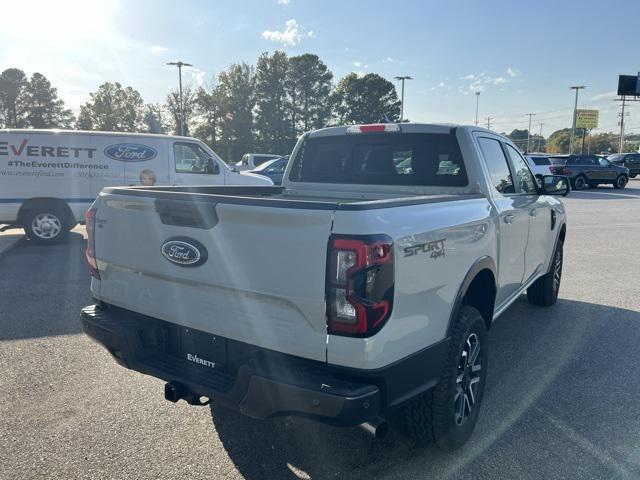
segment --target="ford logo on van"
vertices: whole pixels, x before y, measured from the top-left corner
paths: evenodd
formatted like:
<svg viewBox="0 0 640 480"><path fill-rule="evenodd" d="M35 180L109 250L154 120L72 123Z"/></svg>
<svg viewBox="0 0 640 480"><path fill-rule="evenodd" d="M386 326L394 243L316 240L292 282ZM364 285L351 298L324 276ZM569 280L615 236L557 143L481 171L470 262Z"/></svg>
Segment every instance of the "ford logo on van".
<svg viewBox="0 0 640 480"><path fill-rule="evenodd" d="M206 248L199 241L185 237L174 237L166 240L162 245L161 250L162 255L170 262L183 267L195 267L201 265L206 262L208 256Z"/></svg>
<svg viewBox="0 0 640 480"><path fill-rule="evenodd" d="M121 144L116 144L105 148L104 152L105 156L118 161L127 162L140 162L150 160L157 156L157 151L147 145L128 143L123 143Z"/></svg>

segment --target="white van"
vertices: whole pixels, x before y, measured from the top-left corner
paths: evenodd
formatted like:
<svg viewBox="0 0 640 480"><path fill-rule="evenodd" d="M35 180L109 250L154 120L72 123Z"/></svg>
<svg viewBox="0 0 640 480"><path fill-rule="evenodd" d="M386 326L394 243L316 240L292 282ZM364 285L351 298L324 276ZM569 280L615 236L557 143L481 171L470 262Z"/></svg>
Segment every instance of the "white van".
<svg viewBox="0 0 640 480"><path fill-rule="evenodd" d="M158 185L273 185L270 180L262 176L249 174L241 175L230 168L204 143L193 138L164 135L77 131L0 129L0 224L23 227L30 238L39 243L52 243L60 240L78 223L84 221L84 213L102 189L109 186Z"/></svg>

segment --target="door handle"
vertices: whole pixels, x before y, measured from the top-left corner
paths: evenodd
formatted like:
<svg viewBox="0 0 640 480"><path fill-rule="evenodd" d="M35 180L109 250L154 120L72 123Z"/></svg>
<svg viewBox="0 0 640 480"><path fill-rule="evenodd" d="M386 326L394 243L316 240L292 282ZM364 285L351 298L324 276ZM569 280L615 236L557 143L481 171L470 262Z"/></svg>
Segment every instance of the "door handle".
<svg viewBox="0 0 640 480"><path fill-rule="evenodd" d="M505 223L510 224L512 224L515 217L515 215L513 214L505 214L503 218Z"/></svg>

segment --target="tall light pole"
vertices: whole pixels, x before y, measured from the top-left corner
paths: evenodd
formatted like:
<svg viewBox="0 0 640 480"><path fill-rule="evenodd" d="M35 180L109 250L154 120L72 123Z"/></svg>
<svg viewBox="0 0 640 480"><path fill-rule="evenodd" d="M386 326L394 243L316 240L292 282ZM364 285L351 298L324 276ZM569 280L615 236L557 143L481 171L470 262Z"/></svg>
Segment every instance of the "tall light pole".
<svg viewBox="0 0 640 480"><path fill-rule="evenodd" d="M478 121L479 103L479 97L481 92L480 91L476 91L475 93L476 97L476 102L475 121L475 125L478 126Z"/></svg>
<svg viewBox="0 0 640 480"><path fill-rule="evenodd" d="M404 119L404 94L405 80L412 80L412 77L406 75L404 76L395 76L394 78L401 81L401 114L400 123L402 123Z"/></svg>
<svg viewBox="0 0 640 480"><path fill-rule="evenodd" d="M177 62L168 62L167 65L177 66L179 75L179 105L180 127L180 135L184 137L184 121L183 98L181 70L185 66L189 67L194 65L186 63L179 61Z"/></svg>
<svg viewBox="0 0 640 480"><path fill-rule="evenodd" d="M536 115L533 113L529 113L525 115L528 115L529 117L529 126L527 132L527 142L525 154L529 152L530 143L531 125L532 121L532 117Z"/></svg>
<svg viewBox="0 0 640 480"><path fill-rule="evenodd" d="M575 91L575 100L573 116L571 135L570 137L569 154L573 154L573 146L575 134L577 116L577 112L578 96L579 90L586 88L585 86L571 86L570 89Z"/></svg>

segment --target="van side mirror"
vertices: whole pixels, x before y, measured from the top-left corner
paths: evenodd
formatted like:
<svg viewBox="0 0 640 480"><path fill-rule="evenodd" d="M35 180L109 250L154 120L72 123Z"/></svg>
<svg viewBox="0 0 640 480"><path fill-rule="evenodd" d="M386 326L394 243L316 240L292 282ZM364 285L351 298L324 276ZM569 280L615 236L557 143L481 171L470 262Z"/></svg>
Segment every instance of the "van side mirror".
<svg viewBox="0 0 640 480"><path fill-rule="evenodd" d="M566 176L556 175L546 175L542 177L541 188L542 194L549 195L556 195L567 196L570 191L570 184L568 179Z"/></svg>

